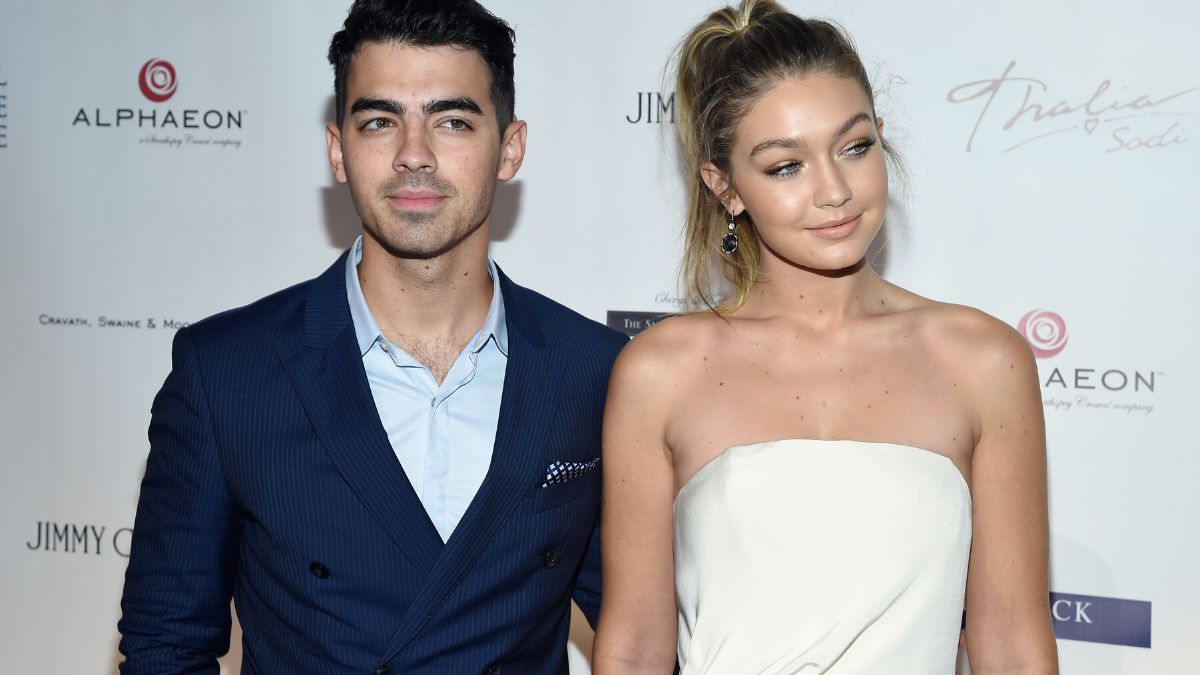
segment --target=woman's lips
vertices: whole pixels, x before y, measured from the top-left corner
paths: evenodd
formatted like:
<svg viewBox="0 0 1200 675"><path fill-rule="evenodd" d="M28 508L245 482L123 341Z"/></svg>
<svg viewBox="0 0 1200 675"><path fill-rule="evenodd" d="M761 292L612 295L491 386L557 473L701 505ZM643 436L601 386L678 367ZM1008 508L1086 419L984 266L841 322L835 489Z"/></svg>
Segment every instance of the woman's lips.
<svg viewBox="0 0 1200 675"><path fill-rule="evenodd" d="M857 228L861 220L862 215L861 213L849 219L840 221L835 221L808 229L807 231L820 238L831 240L836 240L845 238L851 235Z"/></svg>

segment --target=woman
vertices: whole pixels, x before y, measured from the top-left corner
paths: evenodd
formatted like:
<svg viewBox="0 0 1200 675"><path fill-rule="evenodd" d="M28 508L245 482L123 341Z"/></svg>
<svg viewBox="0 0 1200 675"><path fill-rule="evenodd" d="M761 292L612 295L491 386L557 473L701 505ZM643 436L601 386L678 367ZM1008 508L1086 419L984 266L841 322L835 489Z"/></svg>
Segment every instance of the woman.
<svg viewBox="0 0 1200 675"><path fill-rule="evenodd" d="M1043 417L1034 360L1017 332L977 310L928 300L882 280L863 259L885 216L888 189L883 132L863 66L848 39L829 23L795 17L770 0L745 0L739 7L716 11L695 28L681 45L676 98L690 185L684 272L690 291L711 310L673 318L643 333L623 351L613 372L604 430L603 552L605 591L594 656L597 675L643 673L709 673L953 673L965 601L967 651L974 674L1058 672L1047 602L1047 527ZM705 264L716 248L733 296L719 305L714 302Z"/></svg>

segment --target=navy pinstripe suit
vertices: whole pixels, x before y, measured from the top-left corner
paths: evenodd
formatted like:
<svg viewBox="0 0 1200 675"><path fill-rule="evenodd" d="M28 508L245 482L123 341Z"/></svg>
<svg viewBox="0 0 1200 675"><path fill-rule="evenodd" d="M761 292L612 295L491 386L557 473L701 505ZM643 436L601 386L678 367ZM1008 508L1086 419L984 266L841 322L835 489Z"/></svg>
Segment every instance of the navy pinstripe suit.
<svg viewBox="0 0 1200 675"><path fill-rule="evenodd" d="M599 456L600 423L609 370L626 338L500 276L511 343L492 464L475 499L449 541L443 544L395 457L375 408L356 343L346 298L344 256L318 278L180 330L173 346L173 369L153 403L149 457L141 490L119 624L124 673L217 673L216 657L227 650L232 595L243 630L243 674L419 673L442 674L500 672L527 675L566 673L566 639L571 595L594 621L599 609L598 471L542 489L546 467L557 460L585 462Z"/></svg>

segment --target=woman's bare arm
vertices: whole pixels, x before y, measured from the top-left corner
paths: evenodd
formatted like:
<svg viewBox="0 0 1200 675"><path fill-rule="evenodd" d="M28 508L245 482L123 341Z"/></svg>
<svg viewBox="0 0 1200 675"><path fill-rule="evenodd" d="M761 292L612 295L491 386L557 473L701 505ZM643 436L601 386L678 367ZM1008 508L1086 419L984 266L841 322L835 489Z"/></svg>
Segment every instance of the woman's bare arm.
<svg viewBox="0 0 1200 675"><path fill-rule="evenodd" d="M603 576L603 596L593 655L593 668L596 675L672 674L676 660L676 609L673 566L673 519L674 475L670 453L664 440L672 381L667 345L645 333L627 346L618 359L611 378L603 430L603 501L601 521L601 552Z"/></svg>
<svg viewBox="0 0 1200 675"><path fill-rule="evenodd" d="M972 672L976 675L1005 674L1045 675L1058 673L1057 651L1048 606L1048 529L1045 438L1041 396L1035 361L1022 337L1005 325L987 316L975 337L979 339L970 364L971 406L975 413L976 443L972 457L973 540L967 587L966 647Z"/></svg>

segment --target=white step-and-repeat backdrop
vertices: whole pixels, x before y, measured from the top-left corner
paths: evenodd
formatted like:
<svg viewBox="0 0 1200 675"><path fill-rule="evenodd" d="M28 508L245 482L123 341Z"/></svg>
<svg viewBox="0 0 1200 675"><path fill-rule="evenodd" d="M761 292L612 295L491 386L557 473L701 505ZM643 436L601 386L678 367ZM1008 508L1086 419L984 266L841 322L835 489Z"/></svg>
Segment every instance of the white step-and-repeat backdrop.
<svg viewBox="0 0 1200 675"><path fill-rule="evenodd" d="M0 354L3 469L0 476L0 673L114 672L118 603L144 457L150 400L168 371L171 335L179 326L320 273L351 241L359 227L346 192L332 182L325 160L323 123L331 116L331 73L324 54L349 2L207 2L18 0L0 7ZM1048 426L1052 535L1052 605L1064 673L1195 673L1200 629L1200 546L1196 539L1200 451L1192 425L1198 408L1197 284L1200 62L1192 46L1200 9L1183 0L1142 3L885 1L787 0L796 12L835 18L853 34L879 88L880 111L913 176L891 215L876 263L887 277L926 296L977 306L1021 329L1038 352ZM518 30L518 114L530 123L528 159L516 181L499 190L493 254L512 276L597 319L634 332L650 318L678 308L675 274L682 206L673 140L675 106L663 65L675 42L716 2L490 0L487 4Z"/></svg>

